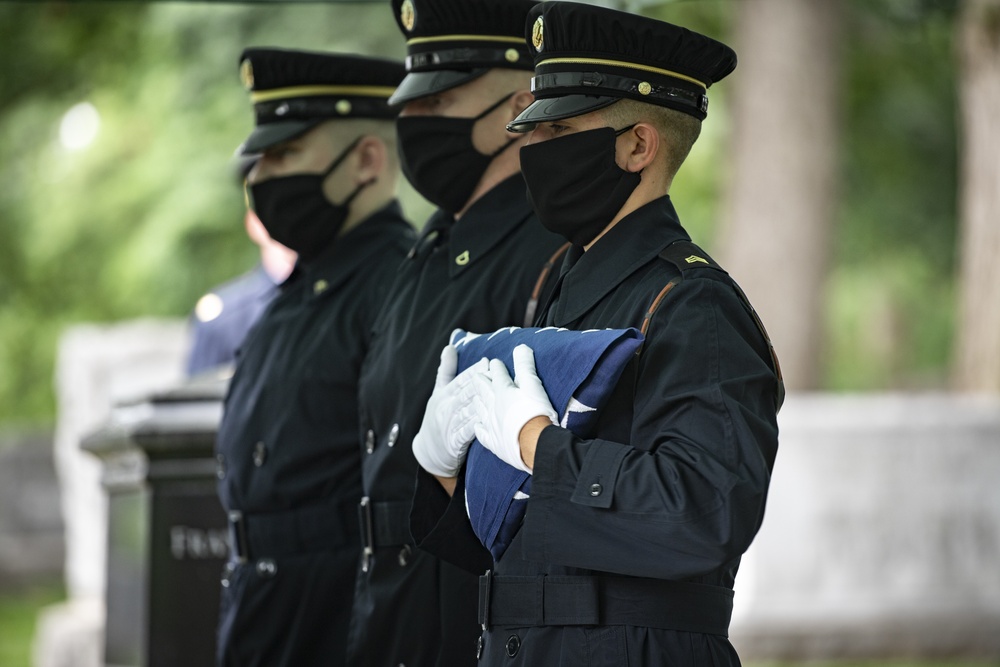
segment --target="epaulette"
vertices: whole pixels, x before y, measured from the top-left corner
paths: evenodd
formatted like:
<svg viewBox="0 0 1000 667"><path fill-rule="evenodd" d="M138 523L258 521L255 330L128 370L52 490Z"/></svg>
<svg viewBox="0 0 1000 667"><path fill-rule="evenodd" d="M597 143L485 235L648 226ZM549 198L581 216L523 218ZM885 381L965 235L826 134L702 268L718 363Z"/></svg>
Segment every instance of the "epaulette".
<svg viewBox="0 0 1000 667"><path fill-rule="evenodd" d="M649 307L640 328L641 333L645 335L651 319L661 302L672 289L683 280L684 274L693 269L711 268L728 275L714 259L698 246L692 242L684 240L679 240L670 244L659 253L659 257L674 265L681 275L671 280L662 288Z"/></svg>
<svg viewBox="0 0 1000 667"><path fill-rule="evenodd" d="M783 378L778 358L771 340L761 320L747 297L741 288L715 260L693 242L681 240L672 243L660 252L659 256L677 267L681 275L669 281L656 296L646 313L640 331L645 336L652 318L661 302L671 289L681 282L688 271L707 268L716 270L726 275L727 281L734 289L740 300L767 344L772 361L772 366L777 382L775 401L777 410L783 404L785 393ZM635 354L641 354L642 346Z"/></svg>
<svg viewBox="0 0 1000 667"><path fill-rule="evenodd" d="M682 240L669 244L658 256L676 266L682 275L691 269L710 268L726 273L723 268L702 249L692 242Z"/></svg>

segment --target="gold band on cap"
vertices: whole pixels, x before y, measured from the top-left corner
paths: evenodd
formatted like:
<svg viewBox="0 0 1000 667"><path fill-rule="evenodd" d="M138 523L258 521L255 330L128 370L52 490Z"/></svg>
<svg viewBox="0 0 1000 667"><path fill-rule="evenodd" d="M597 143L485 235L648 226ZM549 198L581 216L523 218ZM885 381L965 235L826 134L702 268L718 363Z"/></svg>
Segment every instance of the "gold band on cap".
<svg viewBox="0 0 1000 667"><path fill-rule="evenodd" d="M389 98L395 90L395 87L375 86L346 86L331 85L327 86L300 86L252 92L250 96L252 103L257 103L271 101L278 99L320 96L334 96L338 95L347 96L370 97Z"/></svg>
<svg viewBox="0 0 1000 667"><path fill-rule="evenodd" d="M482 41L499 42L524 45L525 41L523 37L455 34L457 35L448 35L421 37L411 38L406 42L408 46L425 43L453 41Z"/></svg>
<svg viewBox="0 0 1000 667"><path fill-rule="evenodd" d="M707 89L706 84L692 77L672 71L641 64L607 59L561 57L563 58L552 58L540 61L536 63L536 68L544 65L561 64L605 65L639 70L656 73L686 81Z"/></svg>

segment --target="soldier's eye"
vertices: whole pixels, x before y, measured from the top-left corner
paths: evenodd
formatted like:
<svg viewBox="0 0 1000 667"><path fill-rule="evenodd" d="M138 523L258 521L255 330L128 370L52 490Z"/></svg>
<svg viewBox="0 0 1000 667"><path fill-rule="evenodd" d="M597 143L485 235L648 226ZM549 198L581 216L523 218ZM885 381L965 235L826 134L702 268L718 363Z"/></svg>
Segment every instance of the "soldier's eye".
<svg viewBox="0 0 1000 667"><path fill-rule="evenodd" d="M271 149L266 152L266 157L271 160L280 160L286 158L291 151L289 147L285 146L279 146Z"/></svg>

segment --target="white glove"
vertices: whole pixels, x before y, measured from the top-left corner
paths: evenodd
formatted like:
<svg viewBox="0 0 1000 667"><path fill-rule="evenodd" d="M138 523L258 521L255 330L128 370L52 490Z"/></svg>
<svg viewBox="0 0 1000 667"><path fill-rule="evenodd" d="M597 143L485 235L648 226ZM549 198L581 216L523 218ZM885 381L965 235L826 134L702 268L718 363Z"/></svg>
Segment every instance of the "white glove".
<svg viewBox="0 0 1000 667"><path fill-rule="evenodd" d="M484 446L509 465L526 472L531 473L521 457L519 438L522 428L532 419L539 416L547 417L553 424L558 424L558 417L537 375L532 348L522 344L513 349L513 363L516 377L512 380L504 364L496 358L490 362L488 373L478 372L474 377L475 396L473 402L478 418L474 427L475 435Z"/></svg>
<svg viewBox="0 0 1000 667"><path fill-rule="evenodd" d="M442 351L433 392L427 404L421 426L412 443L412 451L418 463L430 473L440 477L455 477L459 472L470 444L474 437L474 425L476 413L471 404L474 393L472 378L474 373L483 372L488 368L487 361L483 359L456 376L458 357L456 347L447 344Z"/></svg>

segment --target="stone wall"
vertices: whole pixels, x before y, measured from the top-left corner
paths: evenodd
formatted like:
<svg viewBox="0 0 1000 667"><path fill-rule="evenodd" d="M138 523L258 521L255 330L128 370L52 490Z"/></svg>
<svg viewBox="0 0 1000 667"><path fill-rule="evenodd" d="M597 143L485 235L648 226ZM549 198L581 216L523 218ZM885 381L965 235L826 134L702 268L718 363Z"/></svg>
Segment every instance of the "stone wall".
<svg viewBox="0 0 1000 667"><path fill-rule="evenodd" d="M788 658L968 655L1000 657L1000 398L941 395L791 395L779 416L780 442L764 524L739 573L732 639L744 657Z"/></svg>
<svg viewBox="0 0 1000 667"><path fill-rule="evenodd" d="M61 575L64 553L63 524L60 509L60 495L54 467L51 432L41 431L0 432L0 591L34 581L46 580Z"/></svg>
<svg viewBox="0 0 1000 667"><path fill-rule="evenodd" d="M141 400L151 393L176 386L183 378L184 361L189 343L184 321L149 319L106 325L77 325L66 331L59 342L56 373L58 416L54 450L61 491L66 545L65 571L68 601L42 611L36 633L34 653L35 667L96 667L101 661L104 630L104 596L106 583L107 497L101 485L101 464L96 457L80 449L80 441L106 424L113 406Z"/></svg>
<svg viewBox="0 0 1000 667"><path fill-rule="evenodd" d="M183 379L183 361L188 345L185 323L177 321L141 320L110 325L78 325L68 330L60 340L56 376L59 411L55 442L56 462L63 491L63 513L66 525L67 552L66 577L70 597L103 595L105 578L106 498L100 484L101 466L95 457L79 449L80 441L107 423L112 405L141 400L154 391L173 387Z"/></svg>

